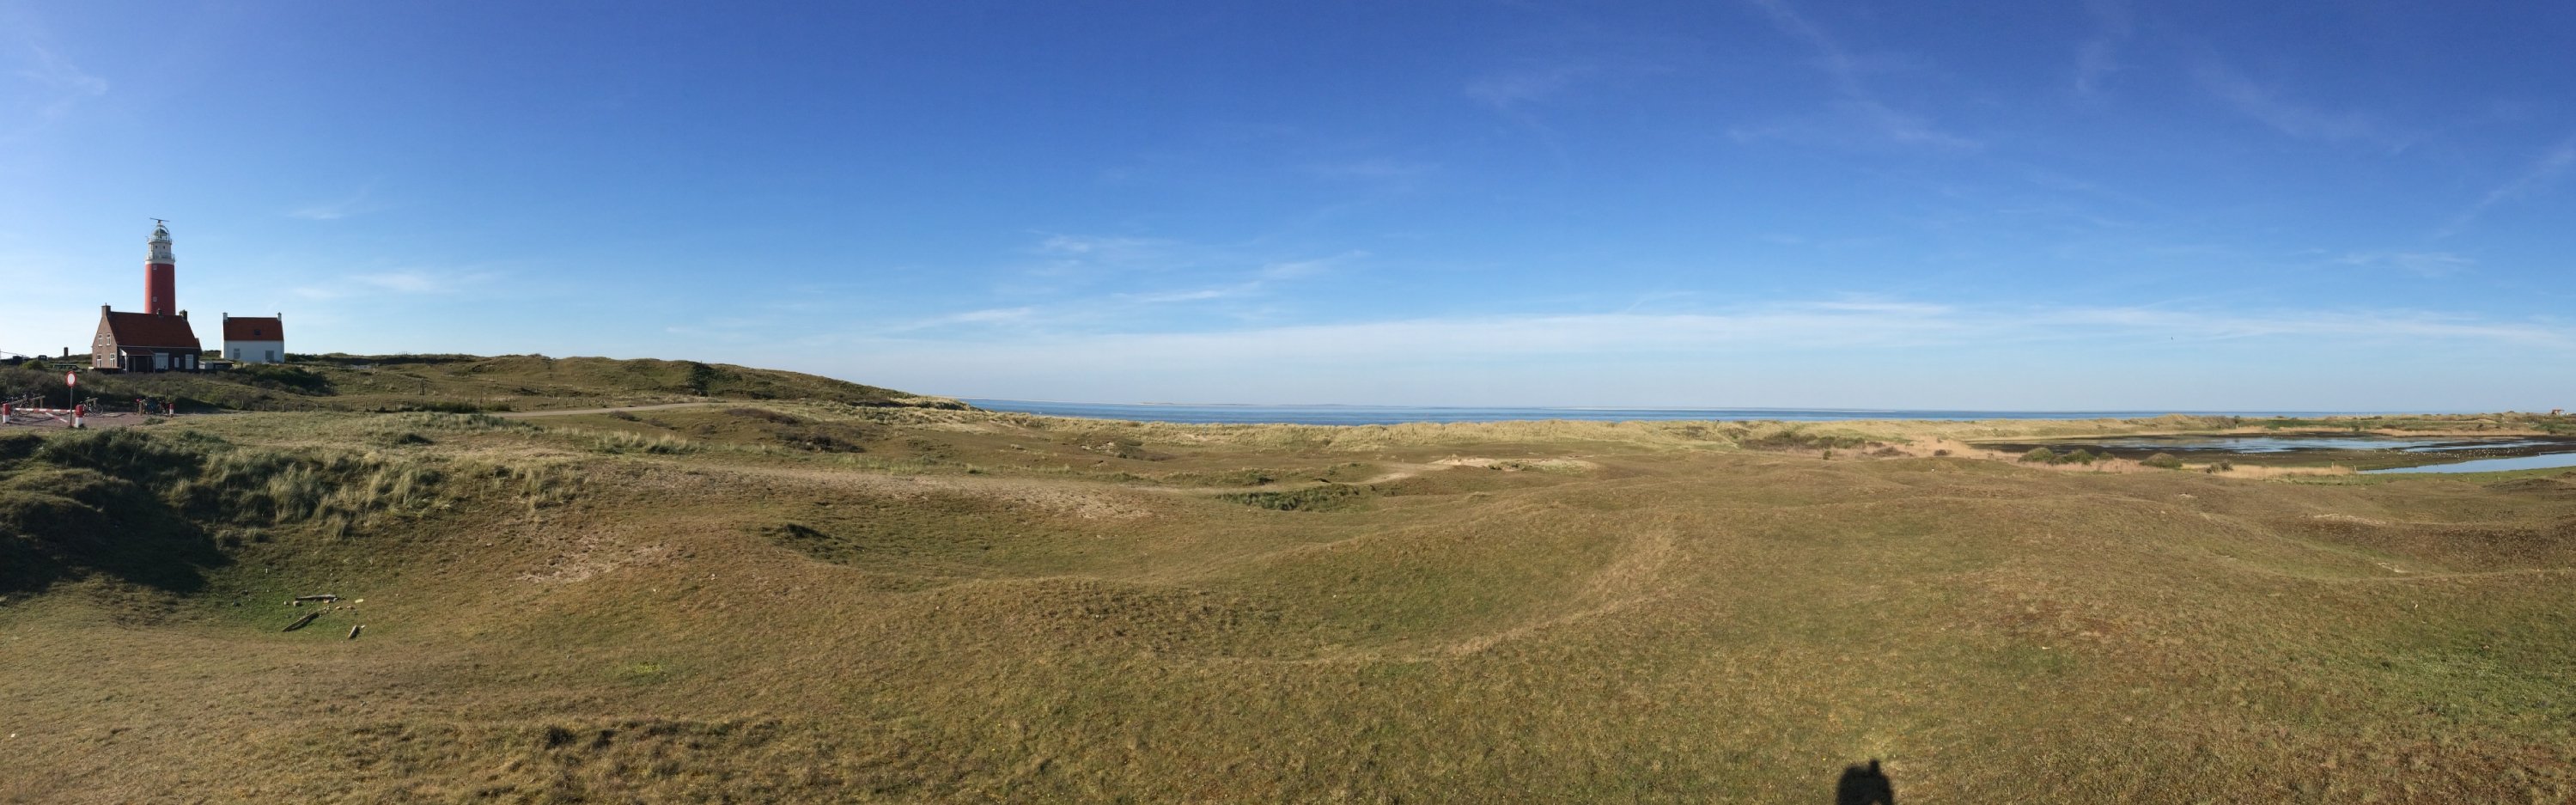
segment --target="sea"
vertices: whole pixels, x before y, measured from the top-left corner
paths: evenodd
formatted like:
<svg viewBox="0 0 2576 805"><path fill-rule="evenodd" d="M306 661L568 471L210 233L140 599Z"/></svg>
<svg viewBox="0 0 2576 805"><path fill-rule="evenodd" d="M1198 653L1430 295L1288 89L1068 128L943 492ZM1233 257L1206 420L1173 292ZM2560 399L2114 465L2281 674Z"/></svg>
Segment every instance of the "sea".
<svg viewBox="0 0 2576 805"><path fill-rule="evenodd" d="M1533 407L1416 407L1412 406L1089 403L982 398L966 398L962 401L981 409L1052 416L1185 423L1349 425L1552 420L1614 421L1651 420L1766 420L1815 422L1890 419L1935 420L2147 418L2169 414L2262 417L2313 417L2351 413L2303 411L2027 411L1903 409Z"/></svg>

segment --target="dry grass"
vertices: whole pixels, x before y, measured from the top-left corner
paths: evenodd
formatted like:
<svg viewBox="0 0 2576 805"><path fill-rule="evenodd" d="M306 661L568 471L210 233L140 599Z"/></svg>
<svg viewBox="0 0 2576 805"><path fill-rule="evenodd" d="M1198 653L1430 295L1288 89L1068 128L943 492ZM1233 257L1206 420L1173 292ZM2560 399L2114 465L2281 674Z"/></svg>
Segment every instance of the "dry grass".
<svg viewBox="0 0 2576 805"><path fill-rule="evenodd" d="M2296 483L2147 468L2037 468L1970 456L1971 425L1862 424L1795 431L1884 442L1907 457L1738 449L1788 425L1554 423L1354 429L1122 425L989 414L773 403L769 416L698 410L524 423L443 415L274 414L188 420L136 429L156 442L290 457L286 467L205 457L199 482L236 490L303 471L288 516L252 516L265 538L226 548L193 591L151 590L98 574L1 602L0 802L123 802L186 795L212 801L1825 801L1843 765L1880 757L1906 801L2563 801L2576 796L2576 492L2552 475ZM1278 511L1221 496L1357 487L1359 505ZM317 591L364 599L291 633L285 597ZM794 448L787 429L847 425L864 453Z"/></svg>

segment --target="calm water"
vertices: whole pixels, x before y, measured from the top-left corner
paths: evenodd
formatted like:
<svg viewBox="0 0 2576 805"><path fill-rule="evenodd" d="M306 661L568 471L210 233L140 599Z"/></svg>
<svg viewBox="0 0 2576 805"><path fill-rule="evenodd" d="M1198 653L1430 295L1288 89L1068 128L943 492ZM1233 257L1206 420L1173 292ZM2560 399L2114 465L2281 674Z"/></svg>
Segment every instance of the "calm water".
<svg viewBox="0 0 2576 805"><path fill-rule="evenodd" d="M2235 453L2277 453L2314 450L2387 450L2422 453L2483 449L2505 449L2576 450L2576 442L2506 437L2483 439L2455 436L2425 437L2373 436L2322 436L2210 435L2206 436L2150 436L2083 440L2086 444L2122 449L2220 451Z"/></svg>
<svg viewBox="0 0 2576 805"><path fill-rule="evenodd" d="M970 398L963 401L982 409L1054 416L1189 423L1358 425L1422 422L1482 422L1544 420L1626 421L1631 420L1745 420L1834 421L1873 419L1913 419L1936 420L2145 418L2178 412L2160 411L2072 411L2068 412L1838 409L1442 407L1307 405L1301 406L1080 403ZM2314 417L2328 412L2180 412L2203 415Z"/></svg>
<svg viewBox="0 0 2576 805"><path fill-rule="evenodd" d="M2576 453L2559 453L2555 454L2473 460L2454 463L2364 471L2364 474L2465 473L2567 467L2576 467Z"/></svg>

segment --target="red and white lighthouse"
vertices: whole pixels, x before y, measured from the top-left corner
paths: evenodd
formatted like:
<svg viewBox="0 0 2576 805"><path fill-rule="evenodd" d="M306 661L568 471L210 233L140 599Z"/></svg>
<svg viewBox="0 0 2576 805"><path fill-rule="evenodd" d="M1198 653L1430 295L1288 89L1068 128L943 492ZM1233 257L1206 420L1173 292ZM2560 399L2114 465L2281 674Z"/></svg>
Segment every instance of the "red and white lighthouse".
<svg viewBox="0 0 2576 805"><path fill-rule="evenodd" d="M172 252L172 242L165 223L156 221L156 227L148 241L149 249L146 268L146 313L165 316L176 315L175 294L175 259Z"/></svg>

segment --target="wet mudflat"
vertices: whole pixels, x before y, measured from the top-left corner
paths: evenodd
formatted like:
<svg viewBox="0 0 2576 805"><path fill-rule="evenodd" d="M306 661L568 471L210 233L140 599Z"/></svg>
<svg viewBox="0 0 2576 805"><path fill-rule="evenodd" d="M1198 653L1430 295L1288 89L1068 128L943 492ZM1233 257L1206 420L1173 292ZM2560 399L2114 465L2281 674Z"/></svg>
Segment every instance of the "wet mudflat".
<svg viewBox="0 0 2576 805"><path fill-rule="evenodd" d="M2405 436L2341 433L2258 433L2125 436L2091 439L2047 440L1983 443L1984 447L2020 453L2039 446L2062 452L2077 449L2129 459L2140 459L2166 452L2194 463L2223 459L2234 463L2276 466L2349 466L2365 471L2404 469L2421 472L2465 472L2576 466L2576 438L2557 436Z"/></svg>

